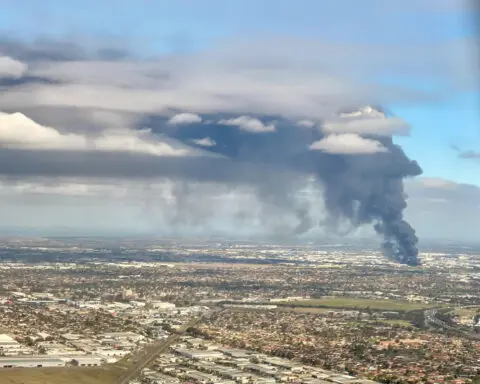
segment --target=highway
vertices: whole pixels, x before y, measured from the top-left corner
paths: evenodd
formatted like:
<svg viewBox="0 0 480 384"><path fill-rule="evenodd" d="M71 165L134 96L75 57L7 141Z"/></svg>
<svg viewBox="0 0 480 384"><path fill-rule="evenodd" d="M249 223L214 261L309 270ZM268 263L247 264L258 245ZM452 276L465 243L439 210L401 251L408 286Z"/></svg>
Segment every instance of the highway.
<svg viewBox="0 0 480 384"><path fill-rule="evenodd" d="M133 365L121 376L118 382L120 384L127 384L137 376L139 375L141 371L149 365L161 354L168 350L171 345L176 343L186 331L189 328L197 325L203 320L211 315L213 311L191 320L183 326L174 334L165 339L155 343L147 345L144 349L140 351L132 357L133 361Z"/></svg>

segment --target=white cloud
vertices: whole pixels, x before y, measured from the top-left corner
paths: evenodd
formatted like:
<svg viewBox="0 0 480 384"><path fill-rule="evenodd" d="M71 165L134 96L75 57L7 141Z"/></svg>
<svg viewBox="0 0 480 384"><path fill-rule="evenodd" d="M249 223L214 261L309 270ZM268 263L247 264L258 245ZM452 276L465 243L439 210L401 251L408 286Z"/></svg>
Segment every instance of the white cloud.
<svg viewBox="0 0 480 384"><path fill-rule="evenodd" d="M423 177L425 178L420 178L419 181L424 187L431 188L447 188L447 189L451 188L455 188L457 185L456 183L452 181L439 178L431 178Z"/></svg>
<svg viewBox="0 0 480 384"><path fill-rule="evenodd" d="M274 132L275 130L275 125L272 123L266 125L258 119L247 116L239 116L241 117L230 119L225 120L221 120L217 123L232 126L238 126L242 130L255 133Z"/></svg>
<svg viewBox="0 0 480 384"><path fill-rule="evenodd" d="M84 197L95 196L100 193L105 194L113 191L110 189L96 186L86 183L73 182L69 181L64 181L56 183L41 182L35 181L23 181L25 182L14 183L2 182L0 188L3 195L10 193L33 195L42 195L80 197Z"/></svg>
<svg viewBox="0 0 480 384"><path fill-rule="evenodd" d="M27 64L17 60L15 60L7 56L0 56L0 77L11 78L20 78L26 72L28 67Z"/></svg>
<svg viewBox="0 0 480 384"><path fill-rule="evenodd" d="M159 156L167 156L188 155L190 151L184 148L175 148L168 143L159 141L152 136L150 129L135 131L131 130L109 131L105 132L102 136L96 138L93 142L96 149L114 151L122 151L144 153Z"/></svg>
<svg viewBox="0 0 480 384"><path fill-rule="evenodd" d="M202 120L201 116L198 115L193 113L181 113L176 115L171 118L170 119L168 123L172 125L185 124L200 123Z"/></svg>
<svg viewBox="0 0 480 384"><path fill-rule="evenodd" d="M61 84L27 84L10 89L0 95L0 109L18 110L30 107L69 107L81 109L105 109L124 112L169 114L173 108L199 114L206 113L268 114L315 121L325 118L344 106L373 104L416 103L420 100L436 100L450 93L453 87L471 86L478 71L472 54L475 43L471 40L451 41L444 43L421 45L382 45L350 43L334 43L318 39L278 38L259 38L254 41L228 41L210 50L182 55L163 55L155 60L141 61L113 61L45 62L28 69L28 73ZM407 79L424 76L427 83L441 83L437 89L427 90L417 86L415 81L406 81L401 84L377 80L381 78Z"/></svg>
<svg viewBox="0 0 480 384"><path fill-rule="evenodd" d="M216 142L212 139L210 137L206 137L201 139L192 140L195 144L206 147L211 147L216 145Z"/></svg>
<svg viewBox="0 0 480 384"><path fill-rule="evenodd" d="M375 117L376 118L384 118L387 116L383 112L369 105L366 106L362 107L349 111L347 111L341 112L337 115L342 118L363 118L367 117L371 118Z"/></svg>
<svg viewBox="0 0 480 384"><path fill-rule="evenodd" d="M9 114L0 112L0 143L4 146L16 148L31 148L54 149L77 149L82 147L86 148L86 138L80 135L74 134L63 134L53 128L44 126L38 124L21 113L17 113Z"/></svg>
<svg viewBox="0 0 480 384"><path fill-rule="evenodd" d="M362 118L341 118L334 120L329 120L324 123L322 128L325 133L353 133L364 134L387 135L409 135L410 127L403 119L395 117L390 118L382 117L366 117Z"/></svg>
<svg viewBox="0 0 480 384"><path fill-rule="evenodd" d="M315 124L313 121L307 120L301 120L297 122L297 125L301 127L307 128L311 128L316 125Z"/></svg>
<svg viewBox="0 0 480 384"><path fill-rule="evenodd" d="M160 141L153 136L149 130L131 130L127 129L107 130L94 137L88 137L84 135L69 133L63 133L53 128L38 124L21 113L0 113L0 145L11 148L55 150L55 149L84 150L124 151L150 154L160 156L166 156L185 155L189 154L189 150L182 148L175 148L168 143Z"/></svg>
<svg viewBox="0 0 480 384"><path fill-rule="evenodd" d="M311 150L319 150L334 154L371 154L381 152L386 152L387 150L381 143L375 140L363 138L356 134L352 133L347 133L343 134L336 134L330 135L321 140L314 142L310 147Z"/></svg>

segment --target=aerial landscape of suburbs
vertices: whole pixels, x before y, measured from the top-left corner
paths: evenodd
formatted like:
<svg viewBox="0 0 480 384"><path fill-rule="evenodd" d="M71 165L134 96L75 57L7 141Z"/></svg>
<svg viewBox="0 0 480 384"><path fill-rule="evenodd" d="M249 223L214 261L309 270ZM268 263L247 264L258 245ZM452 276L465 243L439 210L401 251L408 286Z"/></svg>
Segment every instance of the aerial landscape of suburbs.
<svg viewBox="0 0 480 384"><path fill-rule="evenodd" d="M383 258L378 252L339 245L286 245L174 240L60 238L12 239L3 239L0 250L0 327L0 376L21 384L32 371L11 369L17 367L57 367L39 376L38 382L62 383L62 373L80 383L178 383L187 382L210 383L308 383L439 382L470 383L480 374L480 297L470 294L480 288L480 250L475 247L454 251L451 246L422 253L422 267L402 267Z"/></svg>
<svg viewBox="0 0 480 384"><path fill-rule="evenodd" d="M480 384L480 0L0 0L0 384Z"/></svg>

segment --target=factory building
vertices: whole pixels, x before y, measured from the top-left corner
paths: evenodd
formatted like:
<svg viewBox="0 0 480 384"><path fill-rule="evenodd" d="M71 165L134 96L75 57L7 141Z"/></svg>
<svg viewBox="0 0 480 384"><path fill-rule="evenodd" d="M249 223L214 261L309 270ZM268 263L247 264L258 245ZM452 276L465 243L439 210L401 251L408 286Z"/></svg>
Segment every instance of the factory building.
<svg viewBox="0 0 480 384"><path fill-rule="evenodd" d="M49 356L39 356L25 357L17 356L15 357L0 357L0 368L14 368L18 367L27 368L55 367L64 367L66 364L62 359Z"/></svg>
<svg viewBox="0 0 480 384"><path fill-rule="evenodd" d="M150 303L151 307L157 310L166 311L171 311L175 309L176 308L175 304L166 302L158 301L153 301L151 302Z"/></svg>
<svg viewBox="0 0 480 384"><path fill-rule="evenodd" d="M26 354L31 353L31 349L20 344L14 339L8 335L4 334L0 334L0 354L7 356L11 355Z"/></svg>
<svg viewBox="0 0 480 384"><path fill-rule="evenodd" d="M68 359L72 362L72 364L76 366L87 367L91 367L100 366L102 363L102 358L98 356L76 356L72 359Z"/></svg>
<svg viewBox="0 0 480 384"><path fill-rule="evenodd" d="M109 332L111 333L106 333L99 335L99 338L104 340L119 341L125 341L138 342L146 338L142 335L131 332Z"/></svg>
<svg viewBox="0 0 480 384"><path fill-rule="evenodd" d="M209 361L213 360L220 359L223 357L223 353L216 351L210 351L194 350L190 350L178 348L174 349L176 353L189 359L196 360L204 360Z"/></svg>

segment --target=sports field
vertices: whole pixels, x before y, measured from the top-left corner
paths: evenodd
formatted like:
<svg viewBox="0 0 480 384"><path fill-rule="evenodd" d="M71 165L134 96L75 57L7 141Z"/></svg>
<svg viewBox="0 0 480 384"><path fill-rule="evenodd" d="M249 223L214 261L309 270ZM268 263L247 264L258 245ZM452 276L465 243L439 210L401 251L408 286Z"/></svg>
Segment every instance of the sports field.
<svg viewBox="0 0 480 384"><path fill-rule="evenodd" d="M294 301L286 301L281 304L294 307L317 307L336 308L359 309L365 309L369 308L373 310L396 311L408 311L438 307L440 306L436 304L426 304L395 300L387 300L383 299L381 300L343 297L324 297L326 298Z"/></svg>

